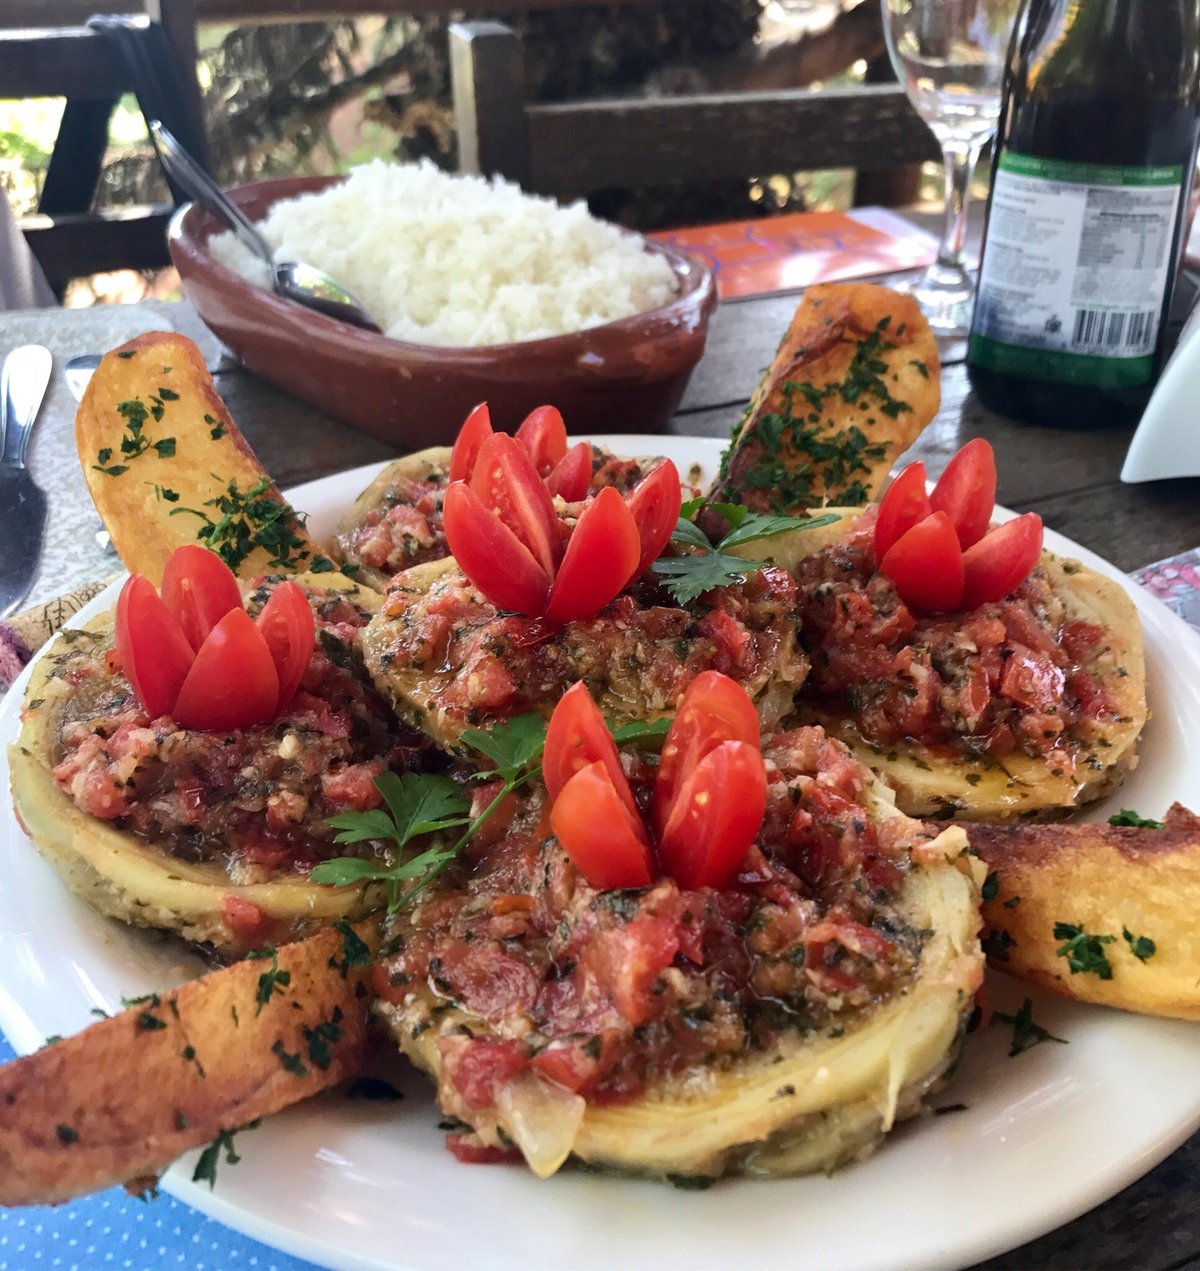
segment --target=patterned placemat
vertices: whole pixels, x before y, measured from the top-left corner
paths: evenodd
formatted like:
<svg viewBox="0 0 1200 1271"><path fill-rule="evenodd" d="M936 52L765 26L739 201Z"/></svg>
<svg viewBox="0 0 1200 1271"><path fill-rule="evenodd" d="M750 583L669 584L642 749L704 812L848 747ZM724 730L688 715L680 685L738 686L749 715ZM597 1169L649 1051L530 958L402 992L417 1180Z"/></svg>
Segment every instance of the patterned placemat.
<svg viewBox="0 0 1200 1271"><path fill-rule="evenodd" d="M1200 631L1200 548L1143 567L1131 573L1131 577L1163 602L1193 627Z"/></svg>

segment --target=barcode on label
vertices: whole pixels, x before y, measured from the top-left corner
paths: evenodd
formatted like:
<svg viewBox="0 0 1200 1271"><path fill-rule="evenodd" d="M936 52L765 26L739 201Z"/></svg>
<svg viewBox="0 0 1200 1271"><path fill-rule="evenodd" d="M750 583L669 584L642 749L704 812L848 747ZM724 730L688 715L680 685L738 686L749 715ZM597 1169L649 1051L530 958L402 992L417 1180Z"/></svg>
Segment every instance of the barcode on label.
<svg viewBox="0 0 1200 1271"><path fill-rule="evenodd" d="M1085 309L1076 311L1072 345L1109 350L1114 349L1148 351L1151 347L1156 311L1129 313Z"/></svg>

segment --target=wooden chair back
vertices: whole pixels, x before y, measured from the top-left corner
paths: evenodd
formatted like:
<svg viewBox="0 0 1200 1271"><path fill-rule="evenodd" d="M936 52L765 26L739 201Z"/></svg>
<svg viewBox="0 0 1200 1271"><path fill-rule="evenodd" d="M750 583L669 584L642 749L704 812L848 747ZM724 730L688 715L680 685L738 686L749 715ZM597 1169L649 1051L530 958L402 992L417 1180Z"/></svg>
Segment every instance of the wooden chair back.
<svg viewBox="0 0 1200 1271"><path fill-rule="evenodd" d="M25 218L21 224L26 240L58 295L73 277L122 268L156 268L169 263L164 233L173 208L167 205L92 211L91 206L100 175L113 110L123 93L137 91L144 108L156 114L206 162L199 87L196 75L195 17L193 0L147 0L144 11L131 25L130 40L118 46L106 34L88 27L0 30L0 98L67 97L66 104L35 215ZM146 76L138 76L136 59L142 56L171 91L164 94L147 93Z"/></svg>
<svg viewBox="0 0 1200 1271"><path fill-rule="evenodd" d="M514 179L531 192L563 198L581 197L599 189L641 187L686 181L693 184L769 173L838 168L872 172L903 167L941 157L936 142L898 84L582 101L563 104L535 104L525 101L523 55L518 35L494 20L456 23L450 29L450 62L460 170Z"/></svg>

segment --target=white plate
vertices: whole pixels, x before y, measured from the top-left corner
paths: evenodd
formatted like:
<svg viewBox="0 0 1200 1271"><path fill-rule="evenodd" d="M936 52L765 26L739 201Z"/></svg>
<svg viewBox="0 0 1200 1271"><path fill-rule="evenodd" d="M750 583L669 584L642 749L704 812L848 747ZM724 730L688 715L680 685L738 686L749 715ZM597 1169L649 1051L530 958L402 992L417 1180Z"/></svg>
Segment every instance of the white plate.
<svg viewBox="0 0 1200 1271"><path fill-rule="evenodd" d="M969 1264L1032 1238L1088 1210L1150 1169L1200 1126L1200 1028L1077 1006L1034 994L1036 1019L1070 1044L1047 1043L1009 1060L1009 1029L999 1024L971 1039L963 1066L937 1103L965 1103L968 1110L904 1126L872 1159L829 1178L724 1183L703 1194L567 1170L545 1183L517 1168L459 1166L443 1148L433 1100L415 1074L402 1077L407 1097L396 1105L349 1102L333 1094L286 1112L238 1138L241 1164L221 1166L215 1191L189 1182L194 1156L166 1175L167 1190L234 1229L332 1268L380 1268L431 1271L483 1266L514 1271L654 1266L659 1271L725 1271L730 1265L805 1267L806 1271L926 1271ZM4 807L0 822L0 1025L20 1053L87 1025L91 1007L116 1009L121 997L164 988L194 968L171 943L101 920L67 893ZM1177 617L1094 555L1051 533L1048 543L1122 582L1138 604L1146 633L1152 715L1140 766L1113 802L1156 815L1174 799L1200 807L1200 641ZM376 470L364 468L305 485L293 493L320 538ZM699 459L711 474L720 447L713 439L606 438L618 453L669 453L683 469ZM24 676L0 709L0 741L14 738ZM1010 1011L1025 990L998 977L993 996ZM1064 896L1063 921L1074 919Z"/></svg>

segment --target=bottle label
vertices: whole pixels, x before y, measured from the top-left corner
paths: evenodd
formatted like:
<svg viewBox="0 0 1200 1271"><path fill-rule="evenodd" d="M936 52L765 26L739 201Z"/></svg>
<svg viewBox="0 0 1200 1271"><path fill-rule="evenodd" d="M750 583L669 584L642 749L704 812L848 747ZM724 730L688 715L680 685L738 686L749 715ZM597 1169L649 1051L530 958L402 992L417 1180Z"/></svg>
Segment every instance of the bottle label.
<svg viewBox="0 0 1200 1271"><path fill-rule="evenodd" d="M1047 160L1006 151L1001 157L994 179L986 246L970 340L969 360L983 367L1039 379L1104 387L1132 387L1150 382L1163 302L1173 261L1171 251L1184 174L1182 166L1132 167Z"/></svg>

